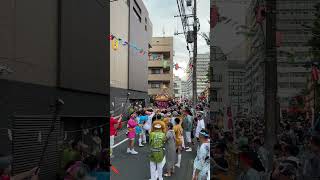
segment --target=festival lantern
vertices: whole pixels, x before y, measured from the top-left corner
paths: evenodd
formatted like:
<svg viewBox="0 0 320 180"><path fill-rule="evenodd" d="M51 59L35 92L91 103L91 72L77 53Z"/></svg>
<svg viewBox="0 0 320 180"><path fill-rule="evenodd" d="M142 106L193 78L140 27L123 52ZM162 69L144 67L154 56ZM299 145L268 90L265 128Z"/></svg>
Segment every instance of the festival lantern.
<svg viewBox="0 0 320 180"><path fill-rule="evenodd" d="M119 45L119 41L118 40L114 38L112 42L112 46L113 50L117 50Z"/></svg>

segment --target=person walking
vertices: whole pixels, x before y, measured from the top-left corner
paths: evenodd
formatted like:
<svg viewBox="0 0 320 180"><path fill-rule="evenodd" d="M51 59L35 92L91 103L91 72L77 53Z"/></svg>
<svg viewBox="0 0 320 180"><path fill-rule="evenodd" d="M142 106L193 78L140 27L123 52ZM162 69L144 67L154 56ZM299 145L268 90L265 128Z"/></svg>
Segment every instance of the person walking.
<svg viewBox="0 0 320 180"><path fill-rule="evenodd" d="M131 117L128 122L127 127L128 127L128 131L127 135L129 140L128 148L127 149L127 153L131 153L129 154L135 155L139 153L134 150L134 143L136 135L136 131L135 129L138 124L136 118L136 113L133 113L131 116Z"/></svg>
<svg viewBox="0 0 320 180"><path fill-rule="evenodd" d="M119 117L114 117L114 111L110 111L111 116L110 119L110 157L112 158L114 157L112 149L113 149L114 141L114 139L117 134L117 129L121 128L122 115L122 113ZM118 118L118 121L117 119Z"/></svg>
<svg viewBox="0 0 320 180"><path fill-rule="evenodd" d="M173 128L175 134L176 140L176 151L178 156L177 159L177 163L174 165L179 168L180 168L181 160L182 156L181 151L182 153L182 144L183 138L182 133L183 135L183 130L181 126L181 122L179 118L176 118L175 121L176 125Z"/></svg>
<svg viewBox="0 0 320 180"><path fill-rule="evenodd" d="M160 121L154 121L152 128L152 132L150 134L150 144L151 148L150 161L150 168L151 180L155 180L160 179L158 180L163 180L162 174L163 172L163 167L165 163L165 158L164 145L166 138L166 136L164 132L165 127L164 122Z"/></svg>
<svg viewBox="0 0 320 180"><path fill-rule="evenodd" d="M199 142L199 134L201 131L201 130L205 129L205 123L204 121L202 112L199 112L198 116L197 117L197 124L195 132L195 136Z"/></svg>
<svg viewBox="0 0 320 180"><path fill-rule="evenodd" d="M174 171L174 165L176 157L176 140L175 133L173 129L173 125L170 121L167 126L169 128L167 128L168 130L166 134L166 159L167 165L166 163L167 169L167 173L163 175L166 177L170 177Z"/></svg>
<svg viewBox="0 0 320 180"><path fill-rule="evenodd" d="M193 179L191 180L207 180L210 175L210 150L209 133L205 130L201 130L199 134L201 135L199 137L201 145L197 152L197 155L194 161Z"/></svg>
<svg viewBox="0 0 320 180"><path fill-rule="evenodd" d="M192 147L192 140L191 135L193 127L192 114L190 110L188 109L186 109L185 112L185 117L183 123L183 127L185 134L186 141L187 143L186 150L187 152L191 152L192 150L191 145Z"/></svg>

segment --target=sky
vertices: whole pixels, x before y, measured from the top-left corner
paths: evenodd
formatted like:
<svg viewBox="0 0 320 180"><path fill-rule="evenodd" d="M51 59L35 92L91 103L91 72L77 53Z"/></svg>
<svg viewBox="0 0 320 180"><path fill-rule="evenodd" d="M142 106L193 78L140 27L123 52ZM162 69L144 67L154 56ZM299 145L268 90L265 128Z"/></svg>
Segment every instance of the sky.
<svg viewBox="0 0 320 180"><path fill-rule="evenodd" d="M151 19L153 26L153 36L174 36L174 57L173 59L174 63L178 63L180 67L186 68L188 62L190 58L186 46L186 41L184 35L174 35L175 31L181 33L182 31L181 18L176 18L173 16L178 15L178 8L176 0L143 0L148 10L150 19ZM229 52L243 41L243 37L237 36L231 24L224 24L222 23L217 25L215 29L215 41L216 45L220 46L224 52ZM237 22L240 24L244 23L245 5L237 3L226 3L226 1L221 0L218 3L219 10L221 15L226 16L232 18L233 22ZM197 15L200 21L200 33L204 32L209 35L210 27L209 21L210 17L210 0L198 0L197 9ZM205 53L209 53L209 47L201 36L198 36L198 54ZM186 74L184 70L180 69L178 71L174 69L174 74L178 76L184 80L186 80ZM186 14L192 14L192 8L186 8ZM239 1L251 1L249 0L237 0ZM162 34L164 30L165 34ZM231 0L232 2L236 0ZM192 19L189 20L192 22Z"/></svg>

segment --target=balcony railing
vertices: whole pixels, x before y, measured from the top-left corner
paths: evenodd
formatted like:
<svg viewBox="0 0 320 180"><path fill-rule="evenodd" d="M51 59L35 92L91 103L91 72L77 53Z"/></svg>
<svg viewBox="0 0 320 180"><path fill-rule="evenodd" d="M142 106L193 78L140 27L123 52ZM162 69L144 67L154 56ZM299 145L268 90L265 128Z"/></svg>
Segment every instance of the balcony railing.
<svg viewBox="0 0 320 180"><path fill-rule="evenodd" d="M149 74L148 79L150 81L172 81L173 78L172 77L170 74Z"/></svg>

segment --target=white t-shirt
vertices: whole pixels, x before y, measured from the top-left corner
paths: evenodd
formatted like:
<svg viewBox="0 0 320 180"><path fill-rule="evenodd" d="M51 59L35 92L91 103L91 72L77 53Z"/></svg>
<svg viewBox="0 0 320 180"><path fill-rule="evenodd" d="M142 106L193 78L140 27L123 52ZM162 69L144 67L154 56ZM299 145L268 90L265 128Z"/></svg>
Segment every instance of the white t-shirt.
<svg viewBox="0 0 320 180"><path fill-rule="evenodd" d="M150 132L152 124L152 119L155 114L154 111L152 114L148 115L148 119L145 124L144 127L144 129Z"/></svg>
<svg viewBox="0 0 320 180"><path fill-rule="evenodd" d="M198 120L195 134L196 137L199 138L199 134L202 129L205 129L205 124L203 119L199 120Z"/></svg>

